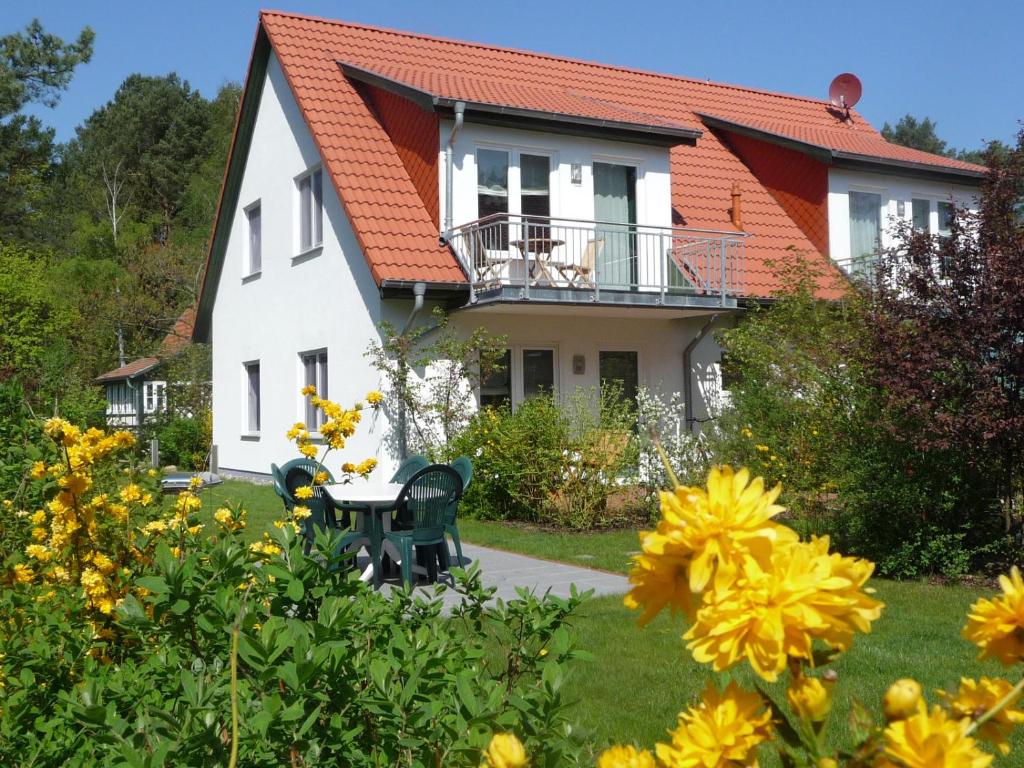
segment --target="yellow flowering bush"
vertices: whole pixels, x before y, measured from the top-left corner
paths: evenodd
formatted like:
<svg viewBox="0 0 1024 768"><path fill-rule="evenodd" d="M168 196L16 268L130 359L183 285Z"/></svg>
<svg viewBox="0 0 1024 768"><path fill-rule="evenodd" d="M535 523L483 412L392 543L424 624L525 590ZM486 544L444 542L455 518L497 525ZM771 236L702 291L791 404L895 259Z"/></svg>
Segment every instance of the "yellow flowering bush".
<svg viewBox="0 0 1024 768"><path fill-rule="evenodd" d="M665 608L689 620L683 638L694 659L725 675L744 663L761 681L786 683L786 697L781 701L762 685L747 691L730 679L708 683L697 704L680 713L668 741L646 751L630 745L612 747L599 756L598 768L756 768L763 749L776 749L783 766L811 768L987 768L995 758L991 751L1010 754L1009 734L1024 721L1024 678L1015 684L1003 678L961 679L956 691L940 692L930 707L919 683L909 679L896 680L881 700L885 724L874 723L866 709L855 702L851 724L855 747L839 752L827 745L826 730L838 677L828 665L851 648L856 634L869 632L884 608L867 584L874 564L830 551L827 536L803 542L794 531L776 521L780 486L766 490L763 480L726 466L711 469L706 488L679 486L661 494L661 517L655 530L641 533L625 605L640 611L641 627ZM1001 595L978 600L971 608L963 634L980 648L980 658L995 658L1008 667L1024 662L1024 580L1016 568L1000 579ZM484 765L497 765L490 753L513 754L508 734L497 735L485 755Z"/></svg>

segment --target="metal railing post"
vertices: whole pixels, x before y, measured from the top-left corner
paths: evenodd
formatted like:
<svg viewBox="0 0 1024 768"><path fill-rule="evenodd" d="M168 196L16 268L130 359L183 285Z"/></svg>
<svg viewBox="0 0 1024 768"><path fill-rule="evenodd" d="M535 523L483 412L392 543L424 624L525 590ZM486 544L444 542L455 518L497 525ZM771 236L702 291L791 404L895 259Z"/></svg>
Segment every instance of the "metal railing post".
<svg viewBox="0 0 1024 768"><path fill-rule="evenodd" d="M658 251L661 255L661 262L658 266L660 273L660 286L661 304L665 303L666 294L667 274L669 266L670 256L669 252L665 247L665 233L661 232L659 236L659 242Z"/></svg>
<svg viewBox="0 0 1024 768"><path fill-rule="evenodd" d="M726 282L725 278L726 266L726 239L722 237L720 244L720 305L724 306L726 302Z"/></svg>

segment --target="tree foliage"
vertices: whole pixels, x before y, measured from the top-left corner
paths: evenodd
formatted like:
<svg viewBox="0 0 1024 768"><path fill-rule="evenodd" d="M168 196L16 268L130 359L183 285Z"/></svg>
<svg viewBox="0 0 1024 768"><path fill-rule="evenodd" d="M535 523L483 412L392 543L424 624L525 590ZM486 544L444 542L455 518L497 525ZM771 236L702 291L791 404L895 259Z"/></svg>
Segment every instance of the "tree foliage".
<svg viewBox="0 0 1024 768"><path fill-rule="evenodd" d="M94 34L90 28L84 28L75 42L67 43L57 36L46 33L38 20L33 20L24 31L0 37L0 239L26 239L43 216L41 209L45 196L45 184L52 168L53 154L53 130L45 127L37 117L20 114L20 110L31 101L53 107L70 82L75 68L91 59Z"/></svg>
<svg viewBox="0 0 1024 768"><path fill-rule="evenodd" d="M1015 150L1004 157L992 156L993 164L984 183L979 212L958 211L947 239L916 233L906 226L898 231L897 243L881 260L872 306L874 381L885 397L892 434L904 436L918 451L960 449L966 462L994 475L1008 515L1022 489L1024 449L1024 228L1020 216L1021 195L1024 190L1024 131Z"/></svg>

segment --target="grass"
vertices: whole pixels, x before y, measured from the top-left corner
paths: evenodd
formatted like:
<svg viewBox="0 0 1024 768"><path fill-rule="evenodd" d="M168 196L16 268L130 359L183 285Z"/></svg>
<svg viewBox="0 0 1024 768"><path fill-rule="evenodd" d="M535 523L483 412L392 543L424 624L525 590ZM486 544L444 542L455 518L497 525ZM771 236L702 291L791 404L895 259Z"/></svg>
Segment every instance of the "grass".
<svg viewBox="0 0 1024 768"><path fill-rule="evenodd" d="M646 746L665 739L666 730L674 727L676 714L694 701L708 677L708 669L694 662L682 643L683 623L662 615L641 631L635 624L636 615L623 607L621 597L613 596L590 600L573 622L579 634L578 646L592 654L593 659L579 662L572 671L571 695L576 701L572 711L588 742L599 748L614 742L635 742ZM1001 675L998 664L976 662L974 648L959 636L969 604L979 596L977 590L920 583L875 580L873 584L887 607L871 634L857 637L852 650L836 664L839 681L829 730L835 746L843 745L848 737L849 700L856 698L878 712L882 695L892 681L911 676L923 685L930 701L936 701L935 689L955 686L960 676ZM636 532L560 533L499 523L460 519L463 540L549 559L624 573L629 569L629 554L636 550ZM204 507L211 510L227 501L243 503L249 514L248 534L254 538L280 514L281 506L271 487L228 479L223 485L202 491ZM1014 739L1014 756L996 761L995 766L1009 766L1024 747L1024 738ZM754 683L744 668L735 675L742 684Z"/></svg>

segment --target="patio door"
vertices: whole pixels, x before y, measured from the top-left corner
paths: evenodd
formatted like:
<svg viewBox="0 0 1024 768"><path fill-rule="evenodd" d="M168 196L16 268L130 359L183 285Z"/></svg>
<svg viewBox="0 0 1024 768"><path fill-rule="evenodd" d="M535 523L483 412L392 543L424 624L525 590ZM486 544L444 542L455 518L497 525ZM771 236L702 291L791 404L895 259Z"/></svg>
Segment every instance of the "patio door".
<svg viewBox="0 0 1024 768"><path fill-rule="evenodd" d="M623 289L635 287L637 282L636 241L635 230L629 225L636 223L636 170L635 166L598 162L593 162L595 221L609 223L596 225L597 239L604 239L604 247L600 251L597 266L597 281L600 286Z"/></svg>

